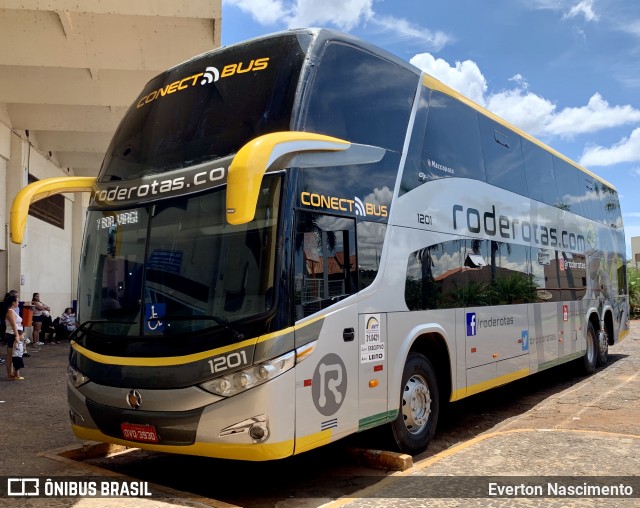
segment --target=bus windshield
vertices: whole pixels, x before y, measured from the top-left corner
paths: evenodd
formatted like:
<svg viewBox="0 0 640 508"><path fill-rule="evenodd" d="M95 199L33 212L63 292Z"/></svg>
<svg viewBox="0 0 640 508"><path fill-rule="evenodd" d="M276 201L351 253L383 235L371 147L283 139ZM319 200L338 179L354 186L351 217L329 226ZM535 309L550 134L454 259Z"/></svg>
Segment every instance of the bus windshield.
<svg viewBox="0 0 640 508"><path fill-rule="evenodd" d="M130 108L117 130L107 152L98 179L102 182L129 180L195 165L236 153L245 143L263 134L290 129L291 114L304 53L301 44L302 35L290 35L278 38L266 38L252 43L207 53L160 75L150 81Z"/></svg>
<svg viewBox="0 0 640 508"><path fill-rule="evenodd" d="M91 211L88 216L85 246L80 268L79 315L83 321L90 321L92 330L108 336L144 336L201 334L217 327L234 330L233 323L265 313L273 307L276 233L281 182L281 177L271 176L263 180L255 217L252 222L239 226L228 225L225 218L225 194L223 188L210 193L167 200L150 206L118 211Z"/></svg>

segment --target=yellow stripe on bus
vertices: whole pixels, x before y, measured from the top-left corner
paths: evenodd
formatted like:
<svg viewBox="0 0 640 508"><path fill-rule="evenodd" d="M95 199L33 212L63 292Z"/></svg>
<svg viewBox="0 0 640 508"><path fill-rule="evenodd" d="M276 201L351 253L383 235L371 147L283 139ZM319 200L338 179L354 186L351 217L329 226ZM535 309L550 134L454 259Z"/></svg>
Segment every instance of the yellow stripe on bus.
<svg viewBox="0 0 640 508"><path fill-rule="evenodd" d="M127 366L156 367L182 365L200 360L206 359L216 355L227 353L245 347L275 339L288 333L292 333L320 320L324 319L324 315L318 317L297 325L293 327L289 327L279 331L253 338L231 345L201 352L182 356L162 357L158 358L154 357L123 357L99 354L89 350L74 341L71 341L71 347L79 353L88 358L96 362L105 364Z"/></svg>
<svg viewBox="0 0 640 508"><path fill-rule="evenodd" d="M331 439L333 434L330 428L316 433L301 437L296 439L295 452L296 455L325 445L331 442Z"/></svg>
<svg viewBox="0 0 640 508"><path fill-rule="evenodd" d="M208 358L220 354L228 352L255 344L257 338L253 338L233 345L188 355L175 357L162 357L158 358L152 357L122 357L98 354L85 348L74 341L71 342L71 347L79 353L96 362L105 364L127 366L155 367L181 365Z"/></svg>
<svg viewBox="0 0 640 508"><path fill-rule="evenodd" d="M515 380L523 378L530 374L530 369L526 368L507 374L479 383L460 389L454 391L451 396L450 401L454 401L503 385Z"/></svg>

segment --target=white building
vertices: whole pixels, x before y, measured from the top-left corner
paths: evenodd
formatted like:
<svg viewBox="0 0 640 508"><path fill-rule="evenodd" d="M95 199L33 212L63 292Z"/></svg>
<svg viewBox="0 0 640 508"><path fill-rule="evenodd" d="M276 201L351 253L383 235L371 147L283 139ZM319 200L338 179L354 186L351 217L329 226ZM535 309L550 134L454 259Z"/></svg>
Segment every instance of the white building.
<svg viewBox="0 0 640 508"><path fill-rule="evenodd" d="M96 176L111 137L122 116L147 81L162 71L195 55L220 46L221 0L47 0L0 0L0 220L5 227L0 237L0 291L18 289L22 300L30 300L33 292L40 292L42 300L51 306L55 317L75 300L77 275L84 219L88 198L86 194L56 196L57 200L42 201L28 220L23 245L12 244L9 237L10 208L15 194L31 180L65 175Z"/></svg>

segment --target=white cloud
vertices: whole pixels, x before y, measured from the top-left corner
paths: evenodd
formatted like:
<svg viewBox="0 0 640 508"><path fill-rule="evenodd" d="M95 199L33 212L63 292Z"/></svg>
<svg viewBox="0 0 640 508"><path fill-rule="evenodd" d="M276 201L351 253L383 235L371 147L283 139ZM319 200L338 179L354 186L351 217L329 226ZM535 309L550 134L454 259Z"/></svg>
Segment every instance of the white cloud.
<svg viewBox="0 0 640 508"><path fill-rule="evenodd" d="M417 25L405 19L379 15L374 12L373 5L374 0L223 0L223 4L235 6L250 16L259 23L265 25L284 25L289 28L333 26L344 31L349 31L355 27L369 23L395 38L405 40L413 40L430 50L437 51L451 41L451 37L440 31L433 31Z"/></svg>
<svg viewBox="0 0 640 508"><path fill-rule="evenodd" d="M376 16L371 17L372 24L379 26L389 33L393 33L396 39L407 40L407 39L416 41L434 51L438 51L452 40L450 36L441 31L432 31L423 27L418 26L405 19L398 18L391 16Z"/></svg>
<svg viewBox="0 0 640 508"><path fill-rule="evenodd" d="M628 33L632 35L640 37L640 20L628 20L619 24L619 28L624 32Z"/></svg>
<svg viewBox="0 0 640 508"><path fill-rule="evenodd" d="M531 8L536 9L558 10L563 8L562 3L557 0L526 0L521 2Z"/></svg>
<svg viewBox="0 0 640 508"><path fill-rule="evenodd" d="M573 18L582 15L586 21L598 21L598 17L593 8L593 0L582 0L577 4L573 5L569 11L563 16L563 19Z"/></svg>
<svg viewBox="0 0 640 508"><path fill-rule="evenodd" d="M265 25L274 24L290 17L290 11L285 7L283 0L222 0L225 5L232 5L237 7L244 12L250 15L259 23Z"/></svg>
<svg viewBox="0 0 640 508"><path fill-rule="evenodd" d="M491 95L487 98L487 109L525 131L533 135L545 135L545 127L554 114L556 107L552 102L526 90L526 89L519 87L514 89L502 91Z"/></svg>
<svg viewBox="0 0 640 508"><path fill-rule="evenodd" d="M521 75L515 75L509 80L516 83L516 88L492 94L487 94L488 86L484 76L475 62L468 60L461 62L456 62L453 66L443 59L437 59L427 52L415 56L409 61L413 64L457 91L522 129L535 135L544 133L545 126L554 113L555 107L551 102L527 91L527 83Z"/></svg>
<svg viewBox="0 0 640 508"><path fill-rule="evenodd" d="M443 59L433 57L430 53L421 53L410 59L411 63L501 117L534 136L570 138L580 134L592 133L608 128L613 128L640 122L640 109L636 109L629 105L619 106L611 106L599 93L595 93L583 107L569 107L559 110L553 102L528 90L528 84L522 75L517 74L508 80L516 84L513 88L492 93L488 93L487 81L476 63L470 60L451 65Z"/></svg>
<svg viewBox="0 0 640 508"><path fill-rule="evenodd" d="M410 62L427 73L451 87L477 103L485 106L485 94L487 90L487 85L486 80L475 62L468 60L461 62L456 62L455 66L450 66L449 63L442 59L433 57L430 53L421 53L411 58Z"/></svg>
<svg viewBox="0 0 640 508"><path fill-rule="evenodd" d="M597 92L589 100L586 106L570 108L566 108L553 117L544 130L551 134L563 136L567 133L575 134L592 133L607 128L620 126L626 124L640 122L640 110L635 109L629 105L611 107L607 101Z"/></svg>
<svg viewBox="0 0 640 508"><path fill-rule="evenodd" d="M629 137L623 139L609 148L598 146L590 146L586 148L580 160L580 164L587 166L608 166L620 163L640 161L640 128L635 128Z"/></svg>
<svg viewBox="0 0 640 508"><path fill-rule="evenodd" d="M521 0L520 3L527 8L537 10L565 11L562 17L564 20L583 16L586 21L598 21L599 17L594 10L594 0L582 0L577 3L573 0Z"/></svg>
<svg viewBox="0 0 640 508"><path fill-rule="evenodd" d="M287 21L289 28L312 26L316 26L330 23L343 30L349 30L364 21L366 21L373 16L372 4L372 0L297 0L296 4L292 8L292 15Z"/></svg>

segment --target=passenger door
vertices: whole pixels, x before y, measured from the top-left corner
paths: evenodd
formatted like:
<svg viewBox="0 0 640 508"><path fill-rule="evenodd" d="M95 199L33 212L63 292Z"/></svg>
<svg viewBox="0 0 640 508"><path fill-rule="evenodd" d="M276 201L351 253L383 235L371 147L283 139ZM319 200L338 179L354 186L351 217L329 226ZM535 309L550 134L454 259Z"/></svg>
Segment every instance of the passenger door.
<svg viewBox="0 0 640 508"><path fill-rule="evenodd" d="M301 362L296 370L296 454L315 447L320 443L333 441L357 430L358 422L358 319L356 303L340 302L357 291L357 260L355 252L355 219L299 211L296 215L296 230L294 244L295 271L294 276L294 295L296 330L296 344L297 348L317 339L313 355Z"/></svg>

